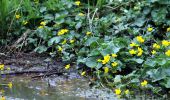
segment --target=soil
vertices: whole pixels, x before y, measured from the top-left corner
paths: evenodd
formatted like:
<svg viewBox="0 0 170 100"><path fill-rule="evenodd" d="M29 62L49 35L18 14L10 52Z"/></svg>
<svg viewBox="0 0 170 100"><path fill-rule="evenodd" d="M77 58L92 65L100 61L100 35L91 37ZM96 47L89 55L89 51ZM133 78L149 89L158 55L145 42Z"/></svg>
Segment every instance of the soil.
<svg viewBox="0 0 170 100"><path fill-rule="evenodd" d="M4 71L3 75L7 75L20 74L42 74L42 73L47 75L48 77L47 73L51 72L50 73L50 75L55 74L60 74L66 72L66 69L65 71L64 66L65 64L58 59L59 60L51 59L52 58L45 54L29 53L21 53L5 54L1 53L0 56L0 63L5 65L5 68L10 67L11 70L9 71Z"/></svg>

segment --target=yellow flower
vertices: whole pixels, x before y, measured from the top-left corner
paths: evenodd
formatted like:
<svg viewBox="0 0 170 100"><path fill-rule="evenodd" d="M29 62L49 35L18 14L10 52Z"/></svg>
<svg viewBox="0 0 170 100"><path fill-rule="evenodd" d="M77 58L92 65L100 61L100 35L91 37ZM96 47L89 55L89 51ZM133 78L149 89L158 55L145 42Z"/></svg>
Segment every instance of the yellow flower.
<svg viewBox="0 0 170 100"><path fill-rule="evenodd" d="M126 90L125 91L126 96L128 93L129 95L129 90L128 89Z"/></svg>
<svg viewBox="0 0 170 100"><path fill-rule="evenodd" d="M81 74L83 77L86 73L86 71L83 71Z"/></svg>
<svg viewBox="0 0 170 100"><path fill-rule="evenodd" d="M0 94L3 94L5 92L2 88L0 91ZM0 100L1 100L1 99L0 98Z"/></svg>
<svg viewBox="0 0 170 100"><path fill-rule="evenodd" d="M117 54L112 54L113 59L114 58L117 57Z"/></svg>
<svg viewBox="0 0 170 100"><path fill-rule="evenodd" d="M143 51L139 46L138 48L138 52L137 56L141 56L143 52Z"/></svg>
<svg viewBox="0 0 170 100"><path fill-rule="evenodd" d="M0 100L6 100L6 99L3 95L2 97L1 95Z"/></svg>
<svg viewBox="0 0 170 100"><path fill-rule="evenodd" d="M62 30L58 31L58 36L62 35L68 32L70 30L66 29L60 29Z"/></svg>
<svg viewBox="0 0 170 100"><path fill-rule="evenodd" d="M81 2L80 1L76 1L75 4L75 5L79 6Z"/></svg>
<svg viewBox="0 0 170 100"><path fill-rule="evenodd" d="M41 29L45 27L43 26L39 26L40 27L37 27Z"/></svg>
<svg viewBox="0 0 170 100"><path fill-rule="evenodd" d="M116 95L120 95L121 94L121 90L119 89L115 89L115 93Z"/></svg>
<svg viewBox="0 0 170 100"><path fill-rule="evenodd" d="M136 52L133 48L132 50L129 50L129 53L132 55L136 54Z"/></svg>
<svg viewBox="0 0 170 100"><path fill-rule="evenodd" d="M145 79L142 83L141 81L141 86L143 87L147 85L148 83Z"/></svg>
<svg viewBox="0 0 170 100"><path fill-rule="evenodd" d="M131 47L135 47L136 45L136 47L140 46L135 43L133 41L130 45Z"/></svg>
<svg viewBox="0 0 170 100"><path fill-rule="evenodd" d="M62 44L66 44L67 40L65 38L62 43Z"/></svg>
<svg viewBox="0 0 170 100"><path fill-rule="evenodd" d="M168 50L164 53L168 56L170 56L170 50Z"/></svg>
<svg viewBox="0 0 170 100"><path fill-rule="evenodd" d="M65 67L66 70L70 68L70 64L67 64Z"/></svg>
<svg viewBox="0 0 170 100"><path fill-rule="evenodd" d="M12 82L10 82L7 84L9 88L12 88L13 85Z"/></svg>
<svg viewBox="0 0 170 100"><path fill-rule="evenodd" d="M117 62L113 62L112 65L114 67L118 65L118 63Z"/></svg>
<svg viewBox="0 0 170 100"><path fill-rule="evenodd" d="M4 64L0 64L0 69L1 71L4 70L4 66L6 66Z"/></svg>
<svg viewBox="0 0 170 100"><path fill-rule="evenodd" d="M110 60L110 55L108 53L105 57L104 55L104 60L102 60L102 64L105 64L109 62Z"/></svg>
<svg viewBox="0 0 170 100"><path fill-rule="evenodd" d="M153 46L153 48L158 49L160 49L160 45L159 45L156 43L154 43Z"/></svg>
<svg viewBox="0 0 170 100"><path fill-rule="evenodd" d="M167 30L167 32L170 32L170 27L168 27Z"/></svg>
<svg viewBox="0 0 170 100"><path fill-rule="evenodd" d="M104 67L104 73L108 73L109 72L109 68L108 67Z"/></svg>
<svg viewBox="0 0 170 100"><path fill-rule="evenodd" d="M16 14L15 17L17 19L19 19L21 16L18 14Z"/></svg>
<svg viewBox="0 0 170 100"><path fill-rule="evenodd" d="M138 36L136 37L138 42L143 43L145 41L142 36Z"/></svg>
<svg viewBox="0 0 170 100"><path fill-rule="evenodd" d="M148 27L147 30L148 32L152 32L153 30L153 28L152 27Z"/></svg>
<svg viewBox="0 0 170 100"><path fill-rule="evenodd" d="M84 14L82 13L77 14L80 16L84 16Z"/></svg>
<svg viewBox="0 0 170 100"><path fill-rule="evenodd" d="M88 35L92 34L92 32L86 32L86 35Z"/></svg>
<svg viewBox="0 0 170 100"><path fill-rule="evenodd" d="M152 55L156 54L156 52L157 51L153 50L151 51Z"/></svg>
<svg viewBox="0 0 170 100"><path fill-rule="evenodd" d="M76 40L72 39L71 38L70 43L74 43L75 41Z"/></svg>
<svg viewBox="0 0 170 100"><path fill-rule="evenodd" d="M166 47L169 46L169 41L165 40L163 40L162 43L162 45Z"/></svg>
<svg viewBox="0 0 170 100"><path fill-rule="evenodd" d="M59 53L60 52L63 50L62 47L59 46L58 49Z"/></svg>
<svg viewBox="0 0 170 100"><path fill-rule="evenodd" d="M7 67L8 72L10 70L12 69L9 67Z"/></svg>
<svg viewBox="0 0 170 100"><path fill-rule="evenodd" d="M47 23L43 21L39 24L42 26L45 26L46 24Z"/></svg>
<svg viewBox="0 0 170 100"><path fill-rule="evenodd" d="M24 25L28 24L28 21L24 21L22 22L23 24Z"/></svg>

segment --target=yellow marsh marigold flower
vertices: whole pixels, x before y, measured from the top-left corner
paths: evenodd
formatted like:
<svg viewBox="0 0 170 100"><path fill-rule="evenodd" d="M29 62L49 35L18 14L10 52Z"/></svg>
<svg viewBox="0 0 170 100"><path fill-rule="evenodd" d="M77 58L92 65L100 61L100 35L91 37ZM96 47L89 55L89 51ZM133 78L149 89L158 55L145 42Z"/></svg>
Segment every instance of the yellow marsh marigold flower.
<svg viewBox="0 0 170 100"><path fill-rule="evenodd" d="M84 14L82 13L77 14L80 16L84 16Z"/></svg>
<svg viewBox="0 0 170 100"><path fill-rule="evenodd" d="M83 77L86 73L86 71L83 71L81 74Z"/></svg>
<svg viewBox="0 0 170 100"><path fill-rule="evenodd" d="M157 51L153 50L151 51L152 55L155 55L157 53L155 52Z"/></svg>
<svg viewBox="0 0 170 100"><path fill-rule="evenodd" d="M66 29L60 29L62 30L58 31L58 36L62 35L68 32L70 30Z"/></svg>
<svg viewBox="0 0 170 100"><path fill-rule="evenodd" d="M8 72L10 70L12 69L9 67L7 67Z"/></svg>
<svg viewBox="0 0 170 100"><path fill-rule="evenodd" d="M58 49L59 53L60 52L63 50L62 47L59 46Z"/></svg>
<svg viewBox="0 0 170 100"><path fill-rule="evenodd" d="M79 6L81 2L80 1L76 1L75 4L75 5Z"/></svg>
<svg viewBox="0 0 170 100"><path fill-rule="evenodd" d="M1 95L0 100L6 100L6 99L3 95L2 97Z"/></svg>
<svg viewBox="0 0 170 100"><path fill-rule="evenodd" d="M15 17L16 19L20 19L21 16L18 14L16 14Z"/></svg>
<svg viewBox="0 0 170 100"><path fill-rule="evenodd" d="M93 33L91 32L86 32L86 35L91 35Z"/></svg>
<svg viewBox="0 0 170 100"><path fill-rule="evenodd" d="M23 21L23 23L22 21L23 25L27 25L28 23L28 21Z"/></svg>
<svg viewBox="0 0 170 100"><path fill-rule="evenodd" d="M169 46L169 41L165 40L163 40L162 43L162 45L166 47Z"/></svg>
<svg viewBox="0 0 170 100"><path fill-rule="evenodd" d="M102 64L105 64L109 62L110 60L110 55L108 53L105 57L104 55L104 59L102 60Z"/></svg>
<svg viewBox="0 0 170 100"><path fill-rule="evenodd" d="M43 26L39 26L40 27L37 27L41 29L45 27Z"/></svg>
<svg viewBox="0 0 170 100"><path fill-rule="evenodd" d="M141 81L141 86L143 87L147 85L148 83L145 79L142 83Z"/></svg>
<svg viewBox="0 0 170 100"><path fill-rule="evenodd" d="M108 73L109 72L109 68L108 67L104 67L104 73Z"/></svg>
<svg viewBox="0 0 170 100"><path fill-rule="evenodd" d="M140 46L135 43L133 41L130 45L131 47L135 47L136 45L136 47Z"/></svg>
<svg viewBox="0 0 170 100"><path fill-rule="evenodd" d="M125 90L125 94L128 95L129 94L129 90L127 90L129 89Z"/></svg>
<svg viewBox="0 0 170 100"><path fill-rule="evenodd" d="M159 45L156 43L154 43L153 46L153 48L158 49L160 49L160 45Z"/></svg>
<svg viewBox="0 0 170 100"><path fill-rule="evenodd" d="M41 26L45 26L46 24L45 20L44 22L43 20L40 24Z"/></svg>
<svg viewBox="0 0 170 100"><path fill-rule="evenodd" d="M115 67L119 64L117 62L113 62L112 65L114 67Z"/></svg>
<svg viewBox="0 0 170 100"><path fill-rule="evenodd" d="M3 94L5 92L2 88L0 91L0 94Z"/></svg>
<svg viewBox="0 0 170 100"><path fill-rule="evenodd" d="M147 30L148 32L152 32L153 30L153 28L152 27L148 27Z"/></svg>
<svg viewBox="0 0 170 100"><path fill-rule="evenodd" d="M115 58L117 57L117 54L112 54L112 57Z"/></svg>
<svg viewBox="0 0 170 100"><path fill-rule="evenodd" d="M132 56L133 55L137 53L134 49L130 49L132 50L129 50L129 52Z"/></svg>
<svg viewBox="0 0 170 100"><path fill-rule="evenodd" d="M166 55L170 57L170 50L167 50L165 53Z"/></svg>
<svg viewBox="0 0 170 100"><path fill-rule="evenodd" d="M65 38L62 43L62 44L66 44L67 40Z"/></svg>
<svg viewBox="0 0 170 100"><path fill-rule="evenodd" d="M138 48L138 52L137 56L141 56L143 52L143 51L139 46Z"/></svg>
<svg viewBox="0 0 170 100"><path fill-rule="evenodd" d="M4 66L6 66L4 64L0 64L0 69L1 71L4 70Z"/></svg>
<svg viewBox="0 0 170 100"><path fill-rule="evenodd" d="M167 30L167 32L170 32L170 27L168 27Z"/></svg>
<svg viewBox="0 0 170 100"><path fill-rule="evenodd" d="M136 38L138 42L143 43L145 41L142 36L137 36Z"/></svg>
<svg viewBox="0 0 170 100"><path fill-rule="evenodd" d="M7 84L9 88L12 88L13 85L12 82L10 82Z"/></svg>
<svg viewBox="0 0 170 100"><path fill-rule="evenodd" d="M115 89L115 93L116 95L120 95L121 94L121 90L119 89Z"/></svg>
<svg viewBox="0 0 170 100"><path fill-rule="evenodd" d="M76 40L72 39L71 38L70 43L74 43L75 41Z"/></svg>
<svg viewBox="0 0 170 100"><path fill-rule="evenodd" d="M67 64L65 67L66 70L70 68L70 64Z"/></svg>

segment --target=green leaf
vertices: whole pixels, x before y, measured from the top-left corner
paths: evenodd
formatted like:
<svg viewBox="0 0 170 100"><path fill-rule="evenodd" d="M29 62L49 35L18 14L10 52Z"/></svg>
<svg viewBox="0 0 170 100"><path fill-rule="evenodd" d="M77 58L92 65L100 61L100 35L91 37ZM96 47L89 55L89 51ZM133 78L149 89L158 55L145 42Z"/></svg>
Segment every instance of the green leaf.
<svg viewBox="0 0 170 100"><path fill-rule="evenodd" d="M40 10L41 14L42 13L46 11L46 7L41 7Z"/></svg>
<svg viewBox="0 0 170 100"><path fill-rule="evenodd" d="M46 51L47 49L47 47L43 45L41 46L39 46L34 49L35 52L42 53Z"/></svg>
<svg viewBox="0 0 170 100"><path fill-rule="evenodd" d="M100 64L99 62L95 68L97 69L97 70L101 68L102 66L101 62Z"/></svg>
<svg viewBox="0 0 170 100"><path fill-rule="evenodd" d="M165 78L166 76L166 75L162 69L160 68L156 69L154 69L147 72L148 75L152 78L152 82L155 82Z"/></svg>
<svg viewBox="0 0 170 100"><path fill-rule="evenodd" d="M89 37L85 43L85 46L89 46L93 43L97 41L99 38L97 37L90 37L90 39Z"/></svg>
<svg viewBox="0 0 170 100"><path fill-rule="evenodd" d="M147 66L151 67L155 67L156 63L157 62L152 59L147 59L144 64L147 68Z"/></svg>
<svg viewBox="0 0 170 100"><path fill-rule="evenodd" d="M133 23L139 27L142 27L144 25L145 21L146 21L144 17L140 18L137 18L135 22Z"/></svg>
<svg viewBox="0 0 170 100"><path fill-rule="evenodd" d="M139 64L143 63L144 60L139 58L135 59L137 58L133 58L132 61L134 61L138 63Z"/></svg>
<svg viewBox="0 0 170 100"><path fill-rule="evenodd" d="M93 67L97 66L96 57L90 57L86 59L86 65L91 68L95 68Z"/></svg>
<svg viewBox="0 0 170 100"><path fill-rule="evenodd" d="M121 82L121 75L116 75L114 79L115 84L116 83Z"/></svg>
<svg viewBox="0 0 170 100"><path fill-rule="evenodd" d="M168 76L168 78L164 80L166 81L165 86L166 88L170 88L170 78Z"/></svg>
<svg viewBox="0 0 170 100"><path fill-rule="evenodd" d="M55 37L51 38L48 42L48 46L50 46L54 43L59 43L61 39L61 37Z"/></svg>
<svg viewBox="0 0 170 100"><path fill-rule="evenodd" d="M82 24L82 22L78 22L75 27L77 29L81 28Z"/></svg>

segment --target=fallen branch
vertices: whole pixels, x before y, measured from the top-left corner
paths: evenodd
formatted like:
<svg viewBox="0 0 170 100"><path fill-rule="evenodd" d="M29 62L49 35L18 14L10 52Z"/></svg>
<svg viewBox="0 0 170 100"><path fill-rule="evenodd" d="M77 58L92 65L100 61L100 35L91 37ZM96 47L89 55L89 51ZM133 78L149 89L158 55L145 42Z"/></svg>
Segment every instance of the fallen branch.
<svg viewBox="0 0 170 100"><path fill-rule="evenodd" d="M6 75L16 75L29 74L38 74L43 73L43 76L46 74L46 76L53 74L59 74L60 75L64 73L65 72L56 72L56 70L53 70L48 74L45 73L49 72L49 70L43 70L41 71L19 71L6 73L0 74L1 76ZM42 75L37 75L40 76ZM36 76L35 75L35 77L36 77Z"/></svg>
<svg viewBox="0 0 170 100"><path fill-rule="evenodd" d="M27 29L17 41L11 46L9 46L10 49L8 50L12 51L14 48L14 50L17 49L17 45L22 44L23 45L24 44L26 39L28 35L31 31L30 29Z"/></svg>

